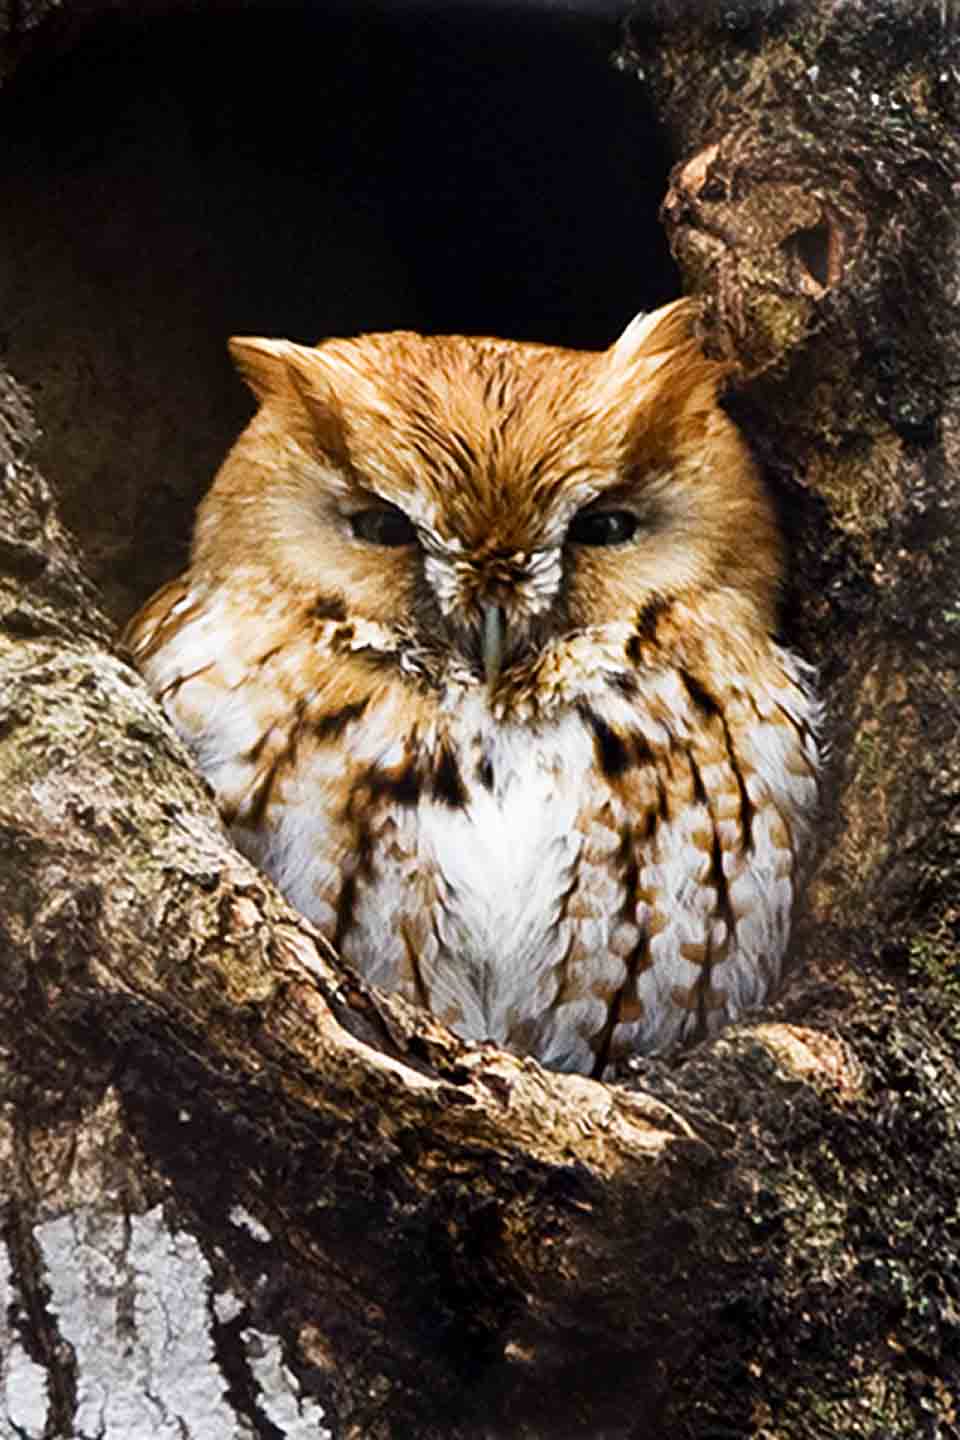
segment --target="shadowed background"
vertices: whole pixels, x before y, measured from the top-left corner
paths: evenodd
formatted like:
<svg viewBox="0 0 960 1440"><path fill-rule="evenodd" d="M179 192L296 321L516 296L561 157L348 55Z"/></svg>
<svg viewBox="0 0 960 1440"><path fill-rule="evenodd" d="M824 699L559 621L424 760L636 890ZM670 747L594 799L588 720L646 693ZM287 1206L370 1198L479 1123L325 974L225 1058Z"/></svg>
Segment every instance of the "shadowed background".
<svg viewBox="0 0 960 1440"><path fill-rule="evenodd" d="M23 65L2 106L0 181L7 199L8 242L0 262L3 359L34 393L45 434L38 462L58 488L65 518L80 538L111 613L120 619L183 562L192 510L252 408L226 359L225 340L232 333L284 336L309 344L326 335L395 328L492 333L588 348L607 346L634 313L672 297L680 288L657 217L670 164L637 81L612 68L620 4L425 4L408 0L398 5L206 7L204 13L72 22L52 60Z"/></svg>

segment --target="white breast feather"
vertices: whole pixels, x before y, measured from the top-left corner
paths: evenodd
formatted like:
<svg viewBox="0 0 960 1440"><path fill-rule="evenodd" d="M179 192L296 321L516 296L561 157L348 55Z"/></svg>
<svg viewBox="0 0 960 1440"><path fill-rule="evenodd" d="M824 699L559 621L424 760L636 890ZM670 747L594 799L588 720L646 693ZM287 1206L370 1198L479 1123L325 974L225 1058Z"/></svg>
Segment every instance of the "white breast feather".
<svg viewBox="0 0 960 1440"><path fill-rule="evenodd" d="M573 920L562 913L578 865L586 866L584 811L617 804L616 794L597 768L594 734L574 709L534 726L491 715L484 691L472 689L451 710L438 712L437 734L458 756L483 755L495 779L488 790L467 765L460 766L468 797L461 807L422 795L416 807L390 802L383 811L376 854L377 886L364 896L346 953L374 981L392 989L408 960L398 919L421 902L433 906L419 944L417 961L434 1011L458 1015L453 1026L466 1038L505 1042L518 1016L539 1024L538 1059L561 1068L590 1070L594 1057L572 1018L583 1019L601 1003L590 995L574 997L551 1016L559 975L574 937L596 955L616 987L627 976L626 958L649 918L642 902L633 917L619 914L615 873L597 864L589 878L596 905ZM746 785L757 810L751 855L738 864L725 863L731 901L737 910L737 943L715 977L727 995L721 1018L729 1019L763 999L779 973L796 889L791 856L774 840L773 817L783 816L794 829L795 849L803 850L817 795L815 782L797 756L816 761L815 743L790 727L757 716L747 731L746 758L755 768ZM399 764L403 754L403 727L395 703L372 706L335 747L315 745L277 785L266 824L256 832L238 823L236 841L271 875L293 904L333 937L338 887L355 862L341 816L354 771ZM670 921L649 943L651 960L636 981L644 1016L626 1025L632 1046L646 1053L667 1051L702 1021L673 998L696 983L700 970L681 948L724 941L725 921L716 913L707 857L690 836L706 812L695 807L660 824L640 877ZM178 645L162 648L146 670L157 691L187 675L166 705L169 714L193 748L204 773L228 804L241 804L256 777L249 753L264 727L251 689L218 652L216 681L206 673L220 617L209 614L182 627ZM670 741L663 722L609 687L591 693L593 708L613 728L638 732L654 747ZM658 716L668 714L675 744L690 738L689 702L676 676L667 671L647 678ZM789 682L768 699L814 730L820 715L797 662L782 656Z"/></svg>

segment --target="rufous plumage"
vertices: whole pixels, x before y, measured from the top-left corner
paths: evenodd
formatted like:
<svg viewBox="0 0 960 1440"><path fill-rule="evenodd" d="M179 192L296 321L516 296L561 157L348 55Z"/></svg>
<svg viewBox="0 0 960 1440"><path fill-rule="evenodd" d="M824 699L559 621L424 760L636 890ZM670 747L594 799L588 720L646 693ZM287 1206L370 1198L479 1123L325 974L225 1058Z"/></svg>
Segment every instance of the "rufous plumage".
<svg viewBox="0 0 960 1440"><path fill-rule="evenodd" d="M554 1067L601 1075L630 1053L658 1054L703 1036L768 999L779 986L817 805L819 710L808 667L773 638L782 549L773 509L742 437L716 400L723 367L705 356L692 331L692 303L683 300L633 322L607 352L587 353L497 339L391 333L303 346L280 340L235 339L230 348L260 405L199 508L189 570L146 603L126 633L135 661L213 787L237 843L368 979L424 1005L466 1039L488 1039Z"/></svg>

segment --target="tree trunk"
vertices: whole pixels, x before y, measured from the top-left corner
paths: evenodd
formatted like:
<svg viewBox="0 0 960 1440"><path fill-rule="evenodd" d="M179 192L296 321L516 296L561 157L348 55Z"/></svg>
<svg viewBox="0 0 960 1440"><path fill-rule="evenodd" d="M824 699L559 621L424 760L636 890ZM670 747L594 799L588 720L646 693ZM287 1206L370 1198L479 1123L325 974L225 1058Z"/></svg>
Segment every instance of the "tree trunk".
<svg viewBox="0 0 960 1440"><path fill-rule="evenodd" d="M69 491L84 555L60 525L54 494L33 466L39 438L26 395L10 377L0 383L0 1196L0 1435L32 1437L396 1437L558 1440L960 1436L960 1140L958 937L960 933L960 280L955 227L959 46L940 3L648 4L630 18L618 56L676 155L661 215L687 289L704 297L707 339L742 367L730 404L767 467L793 554L784 620L791 642L819 664L832 740L820 862L796 951L796 978L777 1009L682 1057L634 1063L621 1084L603 1085L453 1039L426 1015L365 987L231 846L203 784L121 653L84 568L102 573L114 551L82 534L87 511L109 537L111 498ZM6 71L27 90L48 53L81 53L91 16L136 6L78 3L20 8L6 35Z"/></svg>

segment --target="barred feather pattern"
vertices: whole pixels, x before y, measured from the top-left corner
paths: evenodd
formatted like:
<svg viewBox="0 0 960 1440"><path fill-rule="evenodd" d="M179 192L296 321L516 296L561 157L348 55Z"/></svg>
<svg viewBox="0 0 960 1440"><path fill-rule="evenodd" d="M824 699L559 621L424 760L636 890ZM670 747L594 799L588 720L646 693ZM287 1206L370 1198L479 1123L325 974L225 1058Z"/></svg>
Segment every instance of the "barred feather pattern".
<svg viewBox="0 0 960 1440"><path fill-rule="evenodd" d="M153 598L130 626L127 643L156 695L212 785L237 843L371 981L427 1007L466 1040L491 1040L546 1065L601 1076L630 1053L660 1054L713 1033L776 993L782 979L793 910L807 868L817 806L819 704L808 667L772 639L770 597L779 573L778 539L742 441L713 402L716 375L709 373L699 432L709 424L729 447L725 483L748 491L757 537L730 533L721 565L707 552L701 524L685 499L675 527L659 481L648 568L624 577L637 552L611 546L609 555L589 553L583 578L565 528L583 507L616 499L650 514L650 477L665 463L654 457L642 470L641 499L623 501L622 443L603 481L583 479L583 467L561 455L563 481L523 550L516 544L484 547L511 493L495 487L475 528L443 526L444 483L432 506L413 499L426 487L419 476L390 490L382 475L389 469L389 443L376 462L359 442L356 410L311 417L309 444L335 455L338 482L417 518L417 547L405 562L414 569L379 608L373 601L351 606L349 575L333 586L340 547L306 584L284 583L282 568L245 553L207 563L200 525L192 569ZM478 624L466 621L477 593L496 597L512 639L493 678L482 670ZM698 351L676 327L676 306L667 338L630 340L649 365L637 403L651 404L662 357L681 353L699 383ZM718 504L700 457L690 495ZM621 549L619 570L605 601L598 568ZM287 422L307 382L284 391ZM283 377L257 374L268 403ZM243 440L225 469L236 489L237 459L246 460ZM474 437L459 458L461 471L482 448ZM503 467L503 415L493 417ZM679 461L669 473L682 491L685 472ZM724 569L739 552L741 574ZM680 445L675 419L667 448Z"/></svg>

